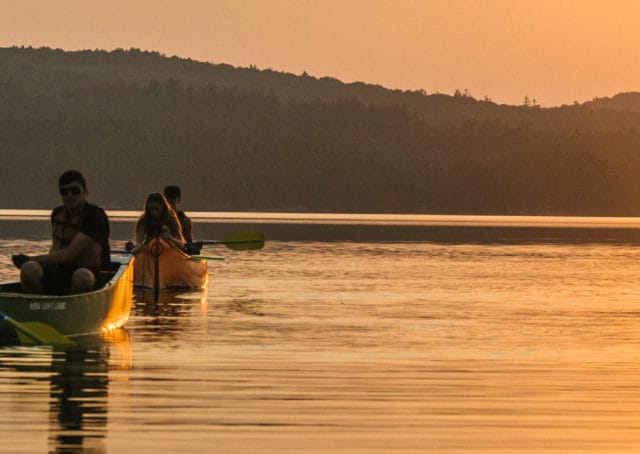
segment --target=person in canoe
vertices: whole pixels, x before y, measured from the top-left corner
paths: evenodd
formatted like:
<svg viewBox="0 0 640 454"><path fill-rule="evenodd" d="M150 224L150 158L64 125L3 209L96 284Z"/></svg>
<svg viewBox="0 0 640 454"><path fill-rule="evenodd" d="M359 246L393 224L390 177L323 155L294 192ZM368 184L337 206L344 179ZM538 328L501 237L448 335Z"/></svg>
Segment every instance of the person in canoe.
<svg viewBox="0 0 640 454"><path fill-rule="evenodd" d="M86 181L82 173L76 170L68 170L61 174L58 181L59 191L63 204L53 209L51 214L52 236L52 244L48 254L33 256L19 254L12 256L12 261L20 270L20 278L25 293L50 294L70 294L81 293L93 290L96 282L96 274L101 269L108 269L110 258L109 236L110 232L108 217L103 209L87 201L88 191Z"/></svg>
<svg viewBox="0 0 640 454"><path fill-rule="evenodd" d="M181 249L185 248L185 242L179 220L176 214L169 204L165 197L160 193L151 193L147 198L145 204L144 212L139 218L136 224L135 231L135 243L127 242L126 249L136 253L147 241L156 237L160 237L172 243Z"/></svg>
<svg viewBox="0 0 640 454"><path fill-rule="evenodd" d="M202 245L193 242L192 227L192 222L185 212L179 209L179 205L181 201L181 191L179 187L175 185L169 185L164 188L164 195L173 210L175 211L181 226L184 238L186 242L185 247L185 253L192 255L196 255L200 254Z"/></svg>
<svg viewBox="0 0 640 454"><path fill-rule="evenodd" d="M181 191L179 187L174 185L169 185L164 188L164 195L171 207L175 212L181 225L183 236L186 242L189 243L193 242L192 231L192 221L183 211L178 208L181 201Z"/></svg>

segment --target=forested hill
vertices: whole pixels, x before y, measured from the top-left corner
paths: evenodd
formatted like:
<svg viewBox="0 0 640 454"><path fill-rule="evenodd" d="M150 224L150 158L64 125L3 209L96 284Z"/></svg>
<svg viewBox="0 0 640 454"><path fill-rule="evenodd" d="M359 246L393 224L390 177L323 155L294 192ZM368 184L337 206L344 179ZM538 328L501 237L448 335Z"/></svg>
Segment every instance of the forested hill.
<svg viewBox="0 0 640 454"><path fill-rule="evenodd" d="M88 177L92 200L108 209L140 209L147 194L171 183L183 187L183 207L188 211L297 211L619 215L640 215L640 93L628 93L558 108L541 108L532 101L519 106L498 105L487 99L478 100L463 91L452 96L416 91L400 91L363 83L346 84L334 79L201 62L134 50L65 52L57 49L0 48L0 151L2 208L49 208L60 201L56 191L58 173L70 167L82 170Z"/></svg>

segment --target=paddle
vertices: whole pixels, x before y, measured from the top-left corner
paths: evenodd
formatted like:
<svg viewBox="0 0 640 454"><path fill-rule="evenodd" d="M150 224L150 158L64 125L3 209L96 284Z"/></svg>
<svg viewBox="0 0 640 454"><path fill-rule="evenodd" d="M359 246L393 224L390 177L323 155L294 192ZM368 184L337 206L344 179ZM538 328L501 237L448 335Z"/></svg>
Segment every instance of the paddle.
<svg viewBox="0 0 640 454"><path fill-rule="evenodd" d="M160 266L159 259L163 249L164 249L160 242L159 238L156 236L154 244L151 248L151 253L154 259L154 300L156 303L159 301L160 283ZM157 253L152 252L157 248Z"/></svg>
<svg viewBox="0 0 640 454"><path fill-rule="evenodd" d="M208 260L223 261L227 262L227 258L219 256L213 256L195 255L191 255L190 258L196 260Z"/></svg>
<svg viewBox="0 0 640 454"><path fill-rule="evenodd" d="M39 322L18 322L0 311L0 320L5 320L15 328L18 334L19 339L23 345L31 345L36 344L68 346L77 344L49 325Z"/></svg>
<svg viewBox="0 0 640 454"><path fill-rule="evenodd" d="M202 240L186 244L189 245L194 245L197 247L202 247L202 245L224 245L233 250L255 250L262 249L265 243L264 236L261 232L240 232L234 233L222 240Z"/></svg>
<svg viewBox="0 0 640 454"><path fill-rule="evenodd" d="M227 258L220 256L215 256L195 255L188 256L192 259L197 260L206 260L223 261L227 261ZM132 254L132 252L131 251L121 250L113 250L112 248L111 252L115 254Z"/></svg>

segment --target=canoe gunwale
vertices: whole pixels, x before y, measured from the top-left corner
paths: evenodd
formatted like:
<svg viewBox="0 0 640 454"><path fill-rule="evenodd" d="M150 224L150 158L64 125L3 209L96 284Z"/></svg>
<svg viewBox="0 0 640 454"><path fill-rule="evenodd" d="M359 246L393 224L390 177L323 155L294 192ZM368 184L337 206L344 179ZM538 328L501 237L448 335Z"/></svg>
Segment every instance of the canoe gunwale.
<svg viewBox="0 0 640 454"><path fill-rule="evenodd" d="M122 277L131 261L131 256L123 255L111 256L111 262L112 266L117 264L117 268L112 276L107 280L105 284L94 290L82 293L61 295L35 294L20 292L16 292L4 291L3 288L7 286L13 286L20 285L20 281L10 281L0 282L0 298L8 297L25 299L60 300L66 300L86 297L104 292L115 285Z"/></svg>

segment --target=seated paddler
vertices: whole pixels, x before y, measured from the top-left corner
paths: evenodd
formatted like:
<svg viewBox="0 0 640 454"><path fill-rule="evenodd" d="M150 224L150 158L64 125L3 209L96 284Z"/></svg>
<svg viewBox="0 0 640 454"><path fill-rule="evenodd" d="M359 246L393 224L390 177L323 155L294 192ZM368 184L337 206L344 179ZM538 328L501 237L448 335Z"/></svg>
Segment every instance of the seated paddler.
<svg viewBox="0 0 640 454"><path fill-rule="evenodd" d="M183 236L186 242L189 243L193 242L192 231L192 221L186 214L184 211L180 210L179 206L181 202L181 189L175 185L169 185L164 188L163 194L172 209L173 209L177 216L182 230Z"/></svg>
<svg viewBox="0 0 640 454"><path fill-rule="evenodd" d="M175 185L169 185L164 188L163 196L164 195L171 208L175 211L180 224L185 242L185 251L187 254L194 255L200 254L202 244L193 241L192 229L193 229L191 220L186 213L179 208L181 201L181 189Z"/></svg>
<svg viewBox="0 0 640 454"><path fill-rule="evenodd" d="M108 218L104 210L96 205L89 203L87 199L89 193L84 175L76 170L68 170L61 174L58 181L58 189L63 203L51 211L52 243L48 254L32 256L18 254L11 257L14 263L20 270L20 278L24 292L43 294L70 294L81 293L93 290L96 284L97 273L102 269L108 269L110 261L109 237L110 231Z"/></svg>
<svg viewBox="0 0 640 454"><path fill-rule="evenodd" d="M160 238L175 245L177 247L183 250L185 246L185 242L179 220L176 214L162 193L151 193L147 198L145 203L144 212L139 218L135 227L135 243L128 242L126 247L134 253L138 252L145 243L155 238Z"/></svg>

